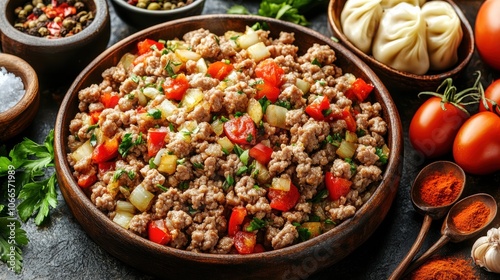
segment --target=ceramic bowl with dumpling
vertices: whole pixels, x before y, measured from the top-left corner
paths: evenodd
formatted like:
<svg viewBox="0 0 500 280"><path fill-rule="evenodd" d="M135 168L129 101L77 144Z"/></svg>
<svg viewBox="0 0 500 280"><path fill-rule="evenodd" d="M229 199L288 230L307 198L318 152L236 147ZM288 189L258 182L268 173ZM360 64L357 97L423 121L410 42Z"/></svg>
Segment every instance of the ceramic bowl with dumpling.
<svg viewBox="0 0 500 280"><path fill-rule="evenodd" d="M348 48L368 64L379 76L389 89L396 91L415 92L434 90L447 78L457 78L470 61L474 50L474 39L472 29L467 19L457 5L451 0L331 0L328 9L329 24L335 36Z"/></svg>

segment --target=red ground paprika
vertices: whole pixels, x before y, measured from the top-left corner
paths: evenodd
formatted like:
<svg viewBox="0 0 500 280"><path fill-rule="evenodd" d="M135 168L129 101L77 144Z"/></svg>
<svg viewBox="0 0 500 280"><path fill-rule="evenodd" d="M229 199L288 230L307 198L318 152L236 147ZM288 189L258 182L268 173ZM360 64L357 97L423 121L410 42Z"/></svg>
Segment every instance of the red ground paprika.
<svg viewBox="0 0 500 280"><path fill-rule="evenodd" d="M479 228L484 225L487 221L490 213L490 209L481 201L475 201L469 205L452 218L454 224L457 229L464 232L468 232L473 231Z"/></svg>
<svg viewBox="0 0 500 280"><path fill-rule="evenodd" d="M432 206L439 206L448 205L452 203L460 194L461 188L463 181L455 176L454 176L452 172L446 173L435 172L426 178L423 182L419 192L421 199L426 203Z"/></svg>
<svg viewBox="0 0 500 280"><path fill-rule="evenodd" d="M464 259L460 258L444 257L437 257L429 260L422 265L417 269L411 273L409 279L414 280L443 280L462 279L473 280L480 278L476 275L473 267L471 261Z"/></svg>

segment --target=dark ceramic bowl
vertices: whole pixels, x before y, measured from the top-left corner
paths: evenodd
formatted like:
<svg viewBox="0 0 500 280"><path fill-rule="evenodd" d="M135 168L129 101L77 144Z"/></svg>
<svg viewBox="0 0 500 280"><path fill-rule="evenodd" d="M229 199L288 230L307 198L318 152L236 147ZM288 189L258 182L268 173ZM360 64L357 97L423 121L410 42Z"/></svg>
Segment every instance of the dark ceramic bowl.
<svg viewBox="0 0 500 280"><path fill-rule="evenodd" d="M143 29L158 24L173 20L191 16L200 15L204 9L205 0L196 0L192 3L183 7L170 10L150 10L142 8L139 8L133 5L127 3L127 0L110 0L110 1L118 16L127 24L137 29Z"/></svg>
<svg viewBox="0 0 500 280"><path fill-rule="evenodd" d="M56 85L62 84L66 81L70 83L83 68L106 48L110 37L110 22L107 4L106 0L80 0L86 3L88 8L96 13L93 21L89 26L73 36L63 38L49 39L26 34L14 28L16 17L14 11L16 7L23 6L28 0L5 0L0 2L0 29L2 52L15 55L25 60L34 68L37 73L41 83L45 84Z"/></svg>
<svg viewBox="0 0 500 280"><path fill-rule="evenodd" d="M451 4L461 21L461 25L463 32L463 38L458 50L458 61L454 67L442 72L434 72L430 71L423 75L418 75L403 71L400 71L378 61L371 55L366 54L349 41L343 32L340 17L342 11L347 0L331 0L328 7L328 20L335 37L339 39L342 44L359 57L376 73L393 94L407 94L408 92L435 91L445 78L458 78L470 61L474 52L474 40L473 31L467 19L457 5L451 0L444 0Z"/></svg>
<svg viewBox="0 0 500 280"><path fill-rule="evenodd" d="M13 74L21 79L23 83L25 93L17 104L3 112L0 112L0 141L5 141L19 134L31 124L38 111L40 103L40 98L38 78L36 73L32 67L27 62L20 58L9 54L0 53L0 68L4 67L6 71Z"/></svg>
<svg viewBox="0 0 500 280"><path fill-rule="evenodd" d="M303 278L344 258L364 242L375 230L385 217L390 208L398 188L402 169L402 152L403 146L401 122L396 108L390 95L383 84L367 65L341 45L333 42L328 38L310 29L287 22L255 16L227 15L206 15L177 20L158 25L129 36L108 49L98 57L79 75L66 94L58 113L55 128L55 152L58 181L63 195L71 211L87 233L94 241L120 260L147 273L160 278L181 279L272 279ZM72 174L72 169L67 161L69 124L78 111L78 91L102 80L101 73L106 69L117 64L124 53L135 51L137 42L147 38L168 40L181 37L187 32L204 28L221 35L227 30L244 31L245 27L264 21L268 23L273 38L277 38L282 31L295 33L295 43L303 53L315 43L330 45L336 52L337 59L336 64L344 70L364 79L375 86L373 99L381 104L384 118L388 125L387 144L391 152L381 182L369 200L352 217L331 230L307 241L292 246L277 250L247 255L229 255L197 253L159 245L122 228L97 209L78 185Z"/></svg>

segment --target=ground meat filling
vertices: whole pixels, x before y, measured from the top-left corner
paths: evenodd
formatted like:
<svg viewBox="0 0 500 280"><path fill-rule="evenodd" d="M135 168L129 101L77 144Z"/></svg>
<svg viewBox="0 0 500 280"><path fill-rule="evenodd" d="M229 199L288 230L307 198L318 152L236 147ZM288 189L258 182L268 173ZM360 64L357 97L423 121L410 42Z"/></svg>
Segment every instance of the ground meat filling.
<svg viewBox="0 0 500 280"><path fill-rule="evenodd" d="M206 29L193 30L181 37L166 41L149 41L148 48L124 55L120 62L102 73L102 81L79 91L79 111L69 125L68 159L76 179L95 206L124 228L160 244L189 251L219 254L246 253L284 248L321 234L355 215L357 210L368 200L381 179L389 151L385 143L388 127L380 103L356 99L349 92L357 78L335 66L336 54L329 46L316 44L303 51L293 44L295 40L294 33L281 32L278 38L272 38L269 31L248 29L243 32L229 31L225 34L214 34ZM251 249L242 247L239 232L251 237ZM331 178L347 182L347 188L338 193ZM243 211L245 217L239 222L232 221L235 211ZM156 240L159 231L166 239Z"/></svg>

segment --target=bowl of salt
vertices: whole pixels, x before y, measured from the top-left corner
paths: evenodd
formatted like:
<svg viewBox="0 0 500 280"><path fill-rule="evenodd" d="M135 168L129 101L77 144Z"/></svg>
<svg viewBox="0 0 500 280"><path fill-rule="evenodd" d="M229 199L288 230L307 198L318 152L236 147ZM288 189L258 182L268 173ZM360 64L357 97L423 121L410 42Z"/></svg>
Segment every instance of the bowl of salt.
<svg viewBox="0 0 500 280"><path fill-rule="evenodd" d="M29 126L36 115L39 108L40 100L38 78L34 69L24 60L16 56L0 52L0 141L3 142L17 135Z"/></svg>

